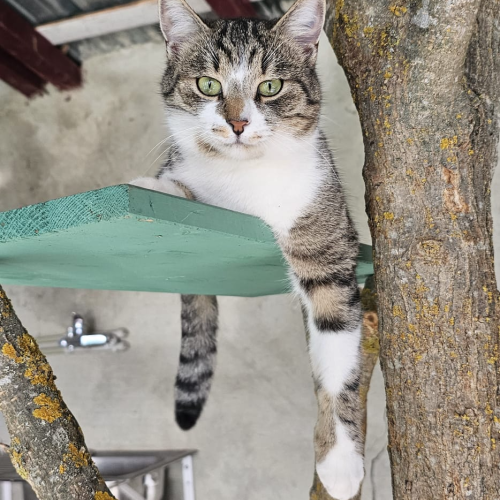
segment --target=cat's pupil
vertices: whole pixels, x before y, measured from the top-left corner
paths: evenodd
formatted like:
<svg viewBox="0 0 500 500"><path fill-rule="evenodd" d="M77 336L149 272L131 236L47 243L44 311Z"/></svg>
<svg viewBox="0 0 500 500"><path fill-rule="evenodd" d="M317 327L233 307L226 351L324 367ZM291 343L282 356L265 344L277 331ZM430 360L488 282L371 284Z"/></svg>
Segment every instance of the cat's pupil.
<svg viewBox="0 0 500 500"><path fill-rule="evenodd" d="M212 83L210 80L208 83L209 90L211 90L212 84Z"/></svg>
<svg viewBox="0 0 500 500"><path fill-rule="evenodd" d="M270 81L268 84L268 91L270 92L272 89L272 85Z"/></svg>

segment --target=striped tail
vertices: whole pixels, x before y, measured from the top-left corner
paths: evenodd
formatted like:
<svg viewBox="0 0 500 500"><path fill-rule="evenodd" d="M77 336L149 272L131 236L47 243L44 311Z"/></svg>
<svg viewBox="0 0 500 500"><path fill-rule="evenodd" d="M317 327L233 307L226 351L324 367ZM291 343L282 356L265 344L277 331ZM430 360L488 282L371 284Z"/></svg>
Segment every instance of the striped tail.
<svg viewBox="0 0 500 500"><path fill-rule="evenodd" d="M175 385L175 414L178 425L184 430L189 430L195 425L201 413L208 396L214 373L217 347L216 342L216 335L218 324L218 310L216 296L190 295L181 295L181 302L182 337L179 367Z"/></svg>

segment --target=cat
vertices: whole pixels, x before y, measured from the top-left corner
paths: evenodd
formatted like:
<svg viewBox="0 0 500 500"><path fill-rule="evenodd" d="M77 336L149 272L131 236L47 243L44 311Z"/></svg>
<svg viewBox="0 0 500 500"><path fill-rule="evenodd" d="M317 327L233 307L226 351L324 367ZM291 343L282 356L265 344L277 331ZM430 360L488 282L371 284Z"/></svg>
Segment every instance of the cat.
<svg viewBox="0 0 500 500"><path fill-rule="evenodd" d="M166 108L166 117L173 139L166 162L156 178L140 178L133 181L135 185L257 216L270 226L288 264L291 283L303 306L308 333L308 345L318 404L318 418L315 430L316 469L322 483L334 499L348 500L357 494L364 474L362 418L359 400L361 320L360 296L355 273L358 244L357 235L350 217L331 153L319 125L321 105L321 90L315 67L319 40L326 13L325 0L298 0L280 20L269 21L245 19L204 21L182 0L160 0L160 26L166 40L167 65L162 81L162 94ZM182 295L182 339L179 370L176 381L176 419L181 428L188 429L195 424L207 399L213 375L216 352L217 302L214 296Z"/></svg>

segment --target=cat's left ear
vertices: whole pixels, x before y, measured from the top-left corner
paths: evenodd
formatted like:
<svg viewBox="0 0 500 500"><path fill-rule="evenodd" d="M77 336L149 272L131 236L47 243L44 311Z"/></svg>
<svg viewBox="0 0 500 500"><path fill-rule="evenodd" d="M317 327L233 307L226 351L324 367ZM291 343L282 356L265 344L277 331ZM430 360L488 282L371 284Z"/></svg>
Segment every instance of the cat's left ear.
<svg viewBox="0 0 500 500"><path fill-rule="evenodd" d="M325 0L298 0L278 22L273 29L282 31L294 40L298 45L302 47L306 54L315 60L320 36L325 22L326 8Z"/></svg>
<svg viewBox="0 0 500 500"><path fill-rule="evenodd" d="M184 0L159 0L159 17L161 30L167 43L168 50L175 53L183 44L190 43L195 35L202 31L209 31L209 28L205 25L201 19Z"/></svg>

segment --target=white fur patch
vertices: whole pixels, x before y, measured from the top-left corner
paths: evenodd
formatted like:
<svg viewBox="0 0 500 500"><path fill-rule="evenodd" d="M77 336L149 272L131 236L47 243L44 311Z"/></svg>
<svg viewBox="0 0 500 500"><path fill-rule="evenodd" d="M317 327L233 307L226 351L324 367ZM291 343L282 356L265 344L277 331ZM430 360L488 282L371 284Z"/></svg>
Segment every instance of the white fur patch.
<svg viewBox="0 0 500 500"><path fill-rule="evenodd" d="M248 69L246 60L244 58L239 64L239 65L236 69L231 75L230 79L234 80L238 83L243 83L247 77L248 73Z"/></svg>
<svg viewBox="0 0 500 500"><path fill-rule="evenodd" d="M257 216L267 222L276 233L282 234L287 233L313 200L323 181L324 172L317 167L318 160L315 153L295 140L285 144L276 139L273 147L269 147L264 156L254 159L225 159L217 158L212 161L189 151L183 151L185 158L182 164L177 166L174 172L165 172L164 176L169 176L188 186L199 201L229 209Z"/></svg>
<svg viewBox="0 0 500 500"><path fill-rule="evenodd" d="M355 331L339 332L319 332L311 319L309 323L310 338L309 343L309 348L313 372L322 385L329 394L334 395L339 394L345 383L350 377L353 371L359 364L359 347L361 336L361 325Z"/></svg>
<svg viewBox="0 0 500 500"><path fill-rule="evenodd" d="M337 332L319 331L314 322L311 303L309 298L300 287L298 280L294 275L290 273L290 279L295 290L301 298L305 305L308 313L309 345L309 351L313 373L322 384L326 391L334 397L340 393L345 383L350 377L353 371L359 364L359 348L361 340L361 324L353 331L341 331Z"/></svg>
<svg viewBox="0 0 500 500"><path fill-rule="evenodd" d="M325 459L321 462L317 463L316 468L319 477L330 496L338 500L349 500L357 494L364 476L364 461L362 456L355 450L355 446L353 442L349 437L342 423L337 419L335 431L336 433L336 444L328 453Z"/></svg>
<svg viewBox="0 0 500 500"><path fill-rule="evenodd" d="M173 182L168 179L164 178L159 179L148 177L141 177L136 179L129 183L129 184L155 191L163 192L164 193L179 197L184 197L185 199L185 194L183 190Z"/></svg>

